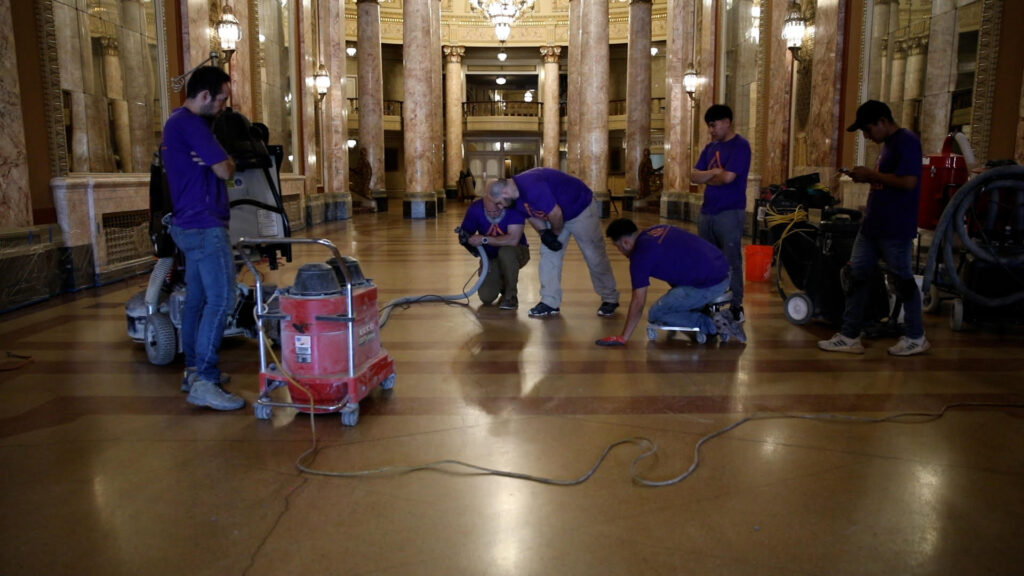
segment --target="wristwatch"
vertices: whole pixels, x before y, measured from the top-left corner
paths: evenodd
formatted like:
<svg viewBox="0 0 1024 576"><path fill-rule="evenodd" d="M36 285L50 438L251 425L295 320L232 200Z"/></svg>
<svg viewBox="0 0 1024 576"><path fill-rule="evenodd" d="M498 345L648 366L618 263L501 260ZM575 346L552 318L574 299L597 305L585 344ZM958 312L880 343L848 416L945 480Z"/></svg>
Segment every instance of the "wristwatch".
<svg viewBox="0 0 1024 576"><path fill-rule="evenodd" d="M481 244L485 245L488 244L488 237L484 236L481 239Z"/></svg>

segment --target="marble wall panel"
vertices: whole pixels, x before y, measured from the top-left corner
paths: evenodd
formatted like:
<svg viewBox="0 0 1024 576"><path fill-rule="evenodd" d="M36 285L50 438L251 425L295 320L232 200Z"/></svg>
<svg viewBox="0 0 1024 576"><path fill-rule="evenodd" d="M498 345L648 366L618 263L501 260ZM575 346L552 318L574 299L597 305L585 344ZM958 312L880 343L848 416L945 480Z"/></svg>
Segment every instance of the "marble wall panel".
<svg viewBox="0 0 1024 576"><path fill-rule="evenodd" d="M840 135L839 112L842 63L840 59L842 52L845 17L845 2L841 3L837 0L818 0L816 16L814 21L815 33L814 42L811 109L807 138L808 164L816 170L827 171L836 165L838 145Z"/></svg>
<svg viewBox="0 0 1024 576"><path fill-rule="evenodd" d="M766 58L766 76L765 105L766 115L763 132L765 144L763 156L762 185L782 183L788 176L789 150L789 136L791 128L790 108L792 60L779 34L771 34L765 40L764 47L767 51ZM773 0L768 8L762 10L763 17L769 18L769 30L781 30L787 13L787 3L779 0Z"/></svg>
<svg viewBox="0 0 1024 576"><path fill-rule="evenodd" d="M81 92L75 91L70 93L72 130L71 139L71 147L70 170L74 172L90 172L89 153L89 147L88 118L86 96Z"/></svg>
<svg viewBox="0 0 1024 576"><path fill-rule="evenodd" d="M157 151L158 143L154 137L152 122L153 112L153 104L147 102L129 101L128 106L129 126L131 145L131 155L132 165L135 172L148 172L153 159L153 155Z"/></svg>
<svg viewBox="0 0 1024 576"><path fill-rule="evenodd" d="M24 123L20 103L21 95L13 33L13 21L10 4L3 1L0 5L0 172L3 176L3 183L0 187L0 228L32 226L32 210L27 161L25 151Z"/></svg>
<svg viewBox="0 0 1024 576"><path fill-rule="evenodd" d="M107 99L103 96L85 94L85 107L87 116L90 120L86 127L86 131L88 135L88 172L116 172L112 154L111 141L110 121L107 104Z"/></svg>
<svg viewBox="0 0 1024 576"><path fill-rule="evenodd" d="M61 82L61 87L66 90L84 91L83 70L80 53L80 42L78 36L78 12L73 8L63 3L55 3L53 7L54 21L54 30L57 36L56 47L58 66Z"/></svg>

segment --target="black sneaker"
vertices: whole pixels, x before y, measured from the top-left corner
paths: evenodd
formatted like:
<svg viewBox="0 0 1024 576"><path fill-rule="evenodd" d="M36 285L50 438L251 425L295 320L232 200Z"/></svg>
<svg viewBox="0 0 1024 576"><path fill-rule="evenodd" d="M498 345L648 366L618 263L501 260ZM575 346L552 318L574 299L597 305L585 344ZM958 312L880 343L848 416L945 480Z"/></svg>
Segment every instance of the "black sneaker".
<svg viewBox="0 0 1024 576"><path fill-rule="evenodd" d="M529 317L542 317L558 315L561 309L552 307L542 302L529 310Z"/></svg>
<svg viewBox="0 0 1024 576"><path fill-rule="evenodd" d="M618 303L606 302L602 302L597 312L597 315L603 317L608 317L613 316L615 312L619 305Z"/></svg>

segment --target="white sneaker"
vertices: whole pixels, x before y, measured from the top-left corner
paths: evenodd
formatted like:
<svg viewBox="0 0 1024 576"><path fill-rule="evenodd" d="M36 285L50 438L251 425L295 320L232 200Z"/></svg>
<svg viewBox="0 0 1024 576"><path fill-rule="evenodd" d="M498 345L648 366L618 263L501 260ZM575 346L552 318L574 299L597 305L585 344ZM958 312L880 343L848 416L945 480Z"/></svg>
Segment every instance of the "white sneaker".
<svg viewBox="0 0 1024 576"><path fill-rule="evenodd" d="M909 356L923 353L930 349L930 344L924 336L914 339L902 336L897 343L888 349L888 354L896 356Z"/></svg>
<svg viewBox="0 0 1024 576"><path fill-rule="evenodd" d="M822 350L827 351L842 352L856 354L864 354L864 349L860 338L850 338L846 337L840 333L836 333L831 339L819 341L817 346Z"/></svg>

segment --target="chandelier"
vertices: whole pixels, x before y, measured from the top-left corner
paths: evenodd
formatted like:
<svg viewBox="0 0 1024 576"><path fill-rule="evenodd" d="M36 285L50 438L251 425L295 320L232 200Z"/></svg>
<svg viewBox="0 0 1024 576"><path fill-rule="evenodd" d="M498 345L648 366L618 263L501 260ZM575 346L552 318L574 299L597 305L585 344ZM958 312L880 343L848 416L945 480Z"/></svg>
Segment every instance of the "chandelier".
<svg viewBox="0 0 1024 576"><path fill-rule="evenodd" d="M481 12L494 26L497 39L501 42L505 42L509 37L512 23L531 12L532 12L535 0L469 0L471 10Z"/></svg>

